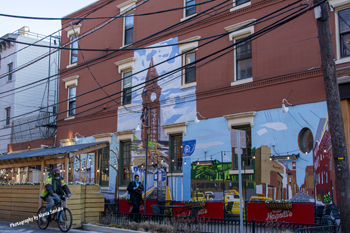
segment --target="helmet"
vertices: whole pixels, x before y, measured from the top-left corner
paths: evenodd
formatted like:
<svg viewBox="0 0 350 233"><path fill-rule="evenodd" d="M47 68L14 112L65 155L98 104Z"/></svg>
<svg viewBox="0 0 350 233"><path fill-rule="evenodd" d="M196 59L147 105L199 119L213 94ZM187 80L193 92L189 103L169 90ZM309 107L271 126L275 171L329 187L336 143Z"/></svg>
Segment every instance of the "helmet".
<svg viewBox="0 0 350 233"><path fill-rule="evenodd" d="M53 171L53 175L55 179L59 179L60 175L60 170L58 168L54 168Z"/></svg>

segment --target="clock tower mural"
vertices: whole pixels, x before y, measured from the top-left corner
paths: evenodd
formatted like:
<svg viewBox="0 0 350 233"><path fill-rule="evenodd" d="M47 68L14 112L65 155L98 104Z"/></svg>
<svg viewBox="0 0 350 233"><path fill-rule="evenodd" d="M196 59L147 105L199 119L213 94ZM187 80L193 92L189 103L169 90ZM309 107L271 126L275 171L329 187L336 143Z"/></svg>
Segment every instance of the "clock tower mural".
<svg viewBox="0 0 350 233"><path fill-rule="evenodd" d="M145 126L149 126L150 134L149 142L155 143L159 141L160 135L159 126L160 128L160 103L159 101L162 89L158 84L158 76L159 76L157 72L156 67L152 67L154 66L153 57L150 62L146 77L146 83L142 93L142 103L144 114L144 121L141 128L142 132L141 133L141 138L143 145L146 145L147 130Z"/></svg>

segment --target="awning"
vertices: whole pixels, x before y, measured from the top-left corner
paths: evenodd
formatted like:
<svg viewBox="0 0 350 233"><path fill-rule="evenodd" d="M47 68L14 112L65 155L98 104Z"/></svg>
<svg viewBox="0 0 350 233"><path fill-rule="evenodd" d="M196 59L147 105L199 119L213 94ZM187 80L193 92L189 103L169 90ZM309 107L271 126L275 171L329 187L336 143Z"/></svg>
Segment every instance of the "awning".
<svg viewBox="0 0 350 233"><path fill-rule="evenodd" d="M19 167L28 166L41 165L42 160L48 161L44 164L62 163L64 159L59 159L60 157L64 157L68 154L69 158L81 154L90 153L107 146L109 142L105 141L106 142L100 142L81 144L74 145L70 146L55 148L50 148L38 150L29 151L0 156L0 169L7 168Z"/></svg>

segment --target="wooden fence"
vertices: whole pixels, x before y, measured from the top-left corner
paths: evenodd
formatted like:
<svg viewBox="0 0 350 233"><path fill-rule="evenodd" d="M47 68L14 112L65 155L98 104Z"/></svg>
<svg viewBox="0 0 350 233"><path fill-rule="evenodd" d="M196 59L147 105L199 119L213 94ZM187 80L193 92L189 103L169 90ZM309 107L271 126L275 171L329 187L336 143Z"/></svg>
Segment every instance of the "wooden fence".
<svg viewBox="0 0 350 233"><path fill-rule="evenodd" d="M31 218L37 214L38 209L40 185L0 185L0 220L15 223ZM104 195L100 193L100 187L93 185L70 185L69 188L72 194L72 197L68 199L68 207L71 211L73 216L73 224L72 228L80 228L82 223L87 222L93 223L99 221L99 212L104 211Z"/></svg>

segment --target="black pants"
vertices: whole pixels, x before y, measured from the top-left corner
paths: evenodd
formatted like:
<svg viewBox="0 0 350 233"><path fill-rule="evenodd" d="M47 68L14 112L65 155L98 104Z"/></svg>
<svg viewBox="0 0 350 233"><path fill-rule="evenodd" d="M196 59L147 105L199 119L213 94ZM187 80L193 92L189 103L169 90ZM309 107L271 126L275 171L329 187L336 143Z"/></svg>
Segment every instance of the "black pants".
<svg viewBox="0 0 350 233"><path fill-rule="evenodd" d="M131 211L131 216L132 220L136 221L137 222L141 221L140 220L140 213L139 215L140 207L140 198L136 197L132 198L131 200L133 203L133 207Z"/></svg>

